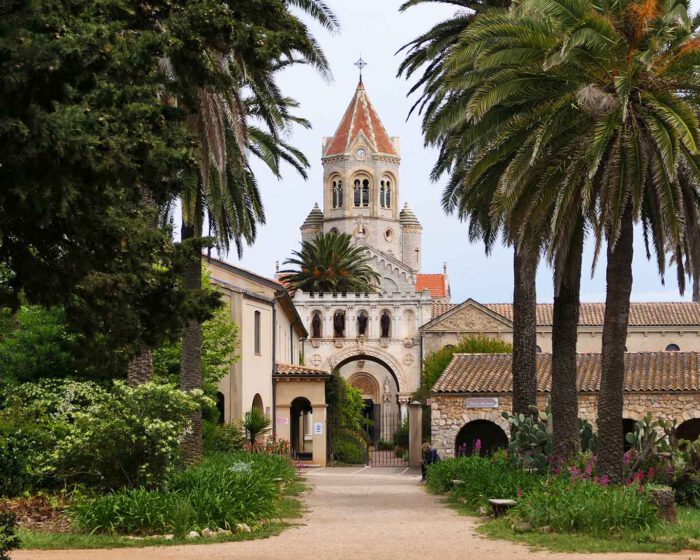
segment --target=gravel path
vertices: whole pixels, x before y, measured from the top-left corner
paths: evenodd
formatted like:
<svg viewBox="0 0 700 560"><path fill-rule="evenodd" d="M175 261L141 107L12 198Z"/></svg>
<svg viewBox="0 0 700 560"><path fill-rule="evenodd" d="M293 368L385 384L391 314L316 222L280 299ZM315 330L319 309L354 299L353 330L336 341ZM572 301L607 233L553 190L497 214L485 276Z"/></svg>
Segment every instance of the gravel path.
<svg viewBox="0 0 700 560"><path fill-rule="evenodd" d="M611 559L620 560L656 560L672 558L676 560L700 560L700 554L655 555L626 553L615 555L557 554L530 551L523 546L508 542L487 540L474 533L475 519L462 516L440 503L440 498L427 494L421 486L416 474L403 468L367 468L320 469L306 475L313 489L305 498L309 511L303 526L288 529L278 536L262 540L233 543L128 549L55 551L18 551L12 555L13 560L189 560L197 559L276 560L311 558L335 560L386 560L423 560L430 557L439 560L509 560L513 559L536 560L560 559L571 560Z"/></svg>

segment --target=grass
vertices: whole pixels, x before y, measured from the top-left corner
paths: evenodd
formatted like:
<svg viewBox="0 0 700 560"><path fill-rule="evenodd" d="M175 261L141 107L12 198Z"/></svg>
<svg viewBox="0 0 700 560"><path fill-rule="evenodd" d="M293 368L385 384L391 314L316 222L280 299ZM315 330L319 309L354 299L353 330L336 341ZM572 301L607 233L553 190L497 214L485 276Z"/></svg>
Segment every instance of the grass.
<svg viewBox="0 0 700 560"><path fill-rule="evenodd" d="M518 532L513 527L513 521L507 517L496 519L487 519L478 527L477 532L493 539L500 539L523 543L535 549L544 549L557 552L600 553L631 552L677 552L683 550L700 550L700 510L682 507L678 509L678 525L663 524L653 529L630 532L624 532L617 536L608 538L574 533L562 533ZM464 515L474 516L480 514L473 508L463 503L457 498L450 496L447 500L448 504Z"/></svg>
<svg viewBox="0 0 700 560"><path fill-rule="evenodd" d="M179 538L168 539L158 538L131 539L125 536L97 534L42 532L21 529L17 532L21 542L20 549L43 549L47 550L72 549L139 548L153 546L170 546L186 544L208 544L262 539L278 535L287 528L296 525L295 520L301 518L306 511L300 496L306 491L307 487L302 481L296 480L286 486L279 508L279 518L251 533L242 533L190 540Z"/></svg>

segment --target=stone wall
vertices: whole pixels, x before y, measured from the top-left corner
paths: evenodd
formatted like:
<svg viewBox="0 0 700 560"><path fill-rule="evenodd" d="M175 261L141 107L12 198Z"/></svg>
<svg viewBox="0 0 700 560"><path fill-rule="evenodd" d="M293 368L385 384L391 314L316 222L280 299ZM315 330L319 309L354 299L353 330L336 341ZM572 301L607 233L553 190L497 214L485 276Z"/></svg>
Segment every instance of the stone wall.
<svg viewBox="0 0 700 560"><path fill-rule="evenodd" d="M431 409L432 442L442 457L454 457L454 447L457 434L464 425L474 420L487 420L496 423L509 435L509 424L502 416L503 411L511 412L512 398L510 394L492 395L443 395L433 395ZM675 419L679 424L687 420L700 417L700 393L629 393L625 395L623 418L637 420L649 413L656 418ZM583 418L595 425L597 410L597 394L581 394L579 398L579 417ZM466 399L485 397L497 400L498 408L466 408ZM546 406L546 395L541 393L538 397L538 405L541 410Z"/></svg>

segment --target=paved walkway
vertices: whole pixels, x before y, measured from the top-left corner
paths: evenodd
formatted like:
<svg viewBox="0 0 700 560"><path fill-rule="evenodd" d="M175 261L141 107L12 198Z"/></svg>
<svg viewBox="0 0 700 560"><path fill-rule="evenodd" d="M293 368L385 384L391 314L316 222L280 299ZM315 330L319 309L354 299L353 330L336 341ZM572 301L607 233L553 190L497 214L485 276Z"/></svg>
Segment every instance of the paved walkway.
<svg viewBox="0 0 700 560"><path fill-rule="evenodd" d="M474 532L476 520L458 514L441 503L441 499L426 493L419 483L419 476L405 468L364 468L320 469L307 475L314 488L306 497L309 512L303 526L288 529L278 536L262 540L244 542L153 548L68 551L19 551L13 554L13 560L200 560L279 560L309 558L336 560L424 560L429 557L438 560L547 560L551 559L574 560L610 559L621 560L700 559L700 554L658 555L641 554L595 555L568 555L533 552L522 546L510 542L486 540Z"/></svg>

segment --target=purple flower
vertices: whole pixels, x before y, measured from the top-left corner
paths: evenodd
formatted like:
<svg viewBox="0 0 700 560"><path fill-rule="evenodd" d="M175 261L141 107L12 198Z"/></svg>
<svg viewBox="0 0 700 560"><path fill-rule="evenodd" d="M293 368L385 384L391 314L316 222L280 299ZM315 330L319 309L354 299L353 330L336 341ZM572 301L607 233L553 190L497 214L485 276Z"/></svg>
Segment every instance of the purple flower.
<svg viewBox="0 0 700 560"><path fill-rule="evenodd" d="M474 445L474 448L476 452L480 451L482 447L482 443L480 439L477 438Z"/></svg>
<svg viewBox="0 0 700 560"><path fill-rule="evenodd" d="M599 484L602 486L607 486L609 482L609 479L607 474L606 474L599 478Z"/></svg>

